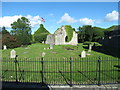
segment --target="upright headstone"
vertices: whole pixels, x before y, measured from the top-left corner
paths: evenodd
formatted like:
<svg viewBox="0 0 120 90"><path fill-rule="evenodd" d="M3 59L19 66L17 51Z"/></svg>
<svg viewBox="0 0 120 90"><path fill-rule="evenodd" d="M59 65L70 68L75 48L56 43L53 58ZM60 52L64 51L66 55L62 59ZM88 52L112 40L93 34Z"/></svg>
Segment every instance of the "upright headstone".
<svg viewBox="0 0 120 90"><path fill-rule="evenodd" d="M42 41L43 44L46 42Z"/></svg>
<svg viewBox="0 0 120 90"><path fill-rule="evenodd" d="M46 48L43 49L46 50Z"/></svg>
<svg viewBox="0 0 120 90"><path fill-rule="evenodd" d="M44 57L46 53L44 52L42 52L42 57Z"/></svg>
<svg viewBox="0 0 120 90"><path fill-rule="evenodd" d="M86 56L86 52L83 50L81 53L81 58L85 58Z"/></svg>
<svg viewBox="0 0 120 90"><path fill-rule="evenodd" d="M5 46L4 44L3 49L6 50L7 48L6 44Z"/></svg>
<svg viewBox="0 0 120 90"><path fill-rule="evenodd" d="M15 58L16 56L16 52L13 48L13 50L11 50L10 54L10 58Z"/></svg>
<svg viewBox="0 0 120 90"><path fill-rule="evenodd" d="M90 43L88 52L91 52L92 46Z"/></svg>
<svg viewBox="0 0 120 90"><path fill-rule="evenodd" d="M50 49L53 49L53 44L50 44Z"/></svg>

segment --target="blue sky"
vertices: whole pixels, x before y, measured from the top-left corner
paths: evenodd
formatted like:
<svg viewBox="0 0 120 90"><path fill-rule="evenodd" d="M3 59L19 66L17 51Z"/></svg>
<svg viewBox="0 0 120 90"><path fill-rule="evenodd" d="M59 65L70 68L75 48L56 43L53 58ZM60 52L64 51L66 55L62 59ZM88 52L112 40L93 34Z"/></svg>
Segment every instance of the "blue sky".
<svg viewBox="0 0 120 90"><path fill-rule="evenodd" d="M0 22L1 27L2 25L6 26L8 30L12 30L10 28L10 23L14 21L18 18L22 16L24 16L28 18L30 20L32 28L32 33L33 33L38 29L41 22L39 17L43 17L45 19L45 23L43 23L45 27L49 32L54 33L55 30L63 25L70 25L76 29L80 26L85 25L89 25L96 26L104 28L107 28L113 25L118 25L118 2L15 2L3 2L2 5L2 17L0 18Z"/></svg>

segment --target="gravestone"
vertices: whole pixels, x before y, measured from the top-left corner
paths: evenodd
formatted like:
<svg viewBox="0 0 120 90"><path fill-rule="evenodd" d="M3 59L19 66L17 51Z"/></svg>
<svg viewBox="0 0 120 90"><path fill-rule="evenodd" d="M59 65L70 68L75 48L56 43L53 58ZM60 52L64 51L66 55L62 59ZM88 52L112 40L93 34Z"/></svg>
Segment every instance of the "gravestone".
<svg viewBox="0 0 120 90"><path fill-rule="evenodd" d="M53 44L50 44L50 49L53 49Z"/></svg>
<svg viewBox="0 0 120 90"><path fill-rule="evenodd" d="M44 52L42 52L42 57L44 57L46 53Z"/></svg>
<svg viewBox="0 0 120 90"><path fill-rule="evenodd" d="M92 46L90 43L88 52L91 52Z"/></svg>
<svg viewBox="0 0 120 90"><path fill-rule="evenodd" d="M4 44L3 49L6 50L7 48L6 44L5 46Z"/></svg>
<svg viewBox="0 0 120 90"><path fill-rule="evenodd" d="M11 50L10 54L10 58L15 58L16 56L16 52L13 48L13 50Z"/></svg>
<svg viewBox="0 0 120 90"><path fill-rule="evenodd" d="M46 41L42 41L43 45L45 42Z"/></svg>
<svg viewBox="0 0 120 90"><path fill-rule="evenodd" d="M86 52L83 50L81 53L81 58L85 58L86 56Z"/></svg>
<svg viewBox="0 0 120 90"><path fill-rule="evenodd" d="M46 48L43 49L46 50Z"/></svg>

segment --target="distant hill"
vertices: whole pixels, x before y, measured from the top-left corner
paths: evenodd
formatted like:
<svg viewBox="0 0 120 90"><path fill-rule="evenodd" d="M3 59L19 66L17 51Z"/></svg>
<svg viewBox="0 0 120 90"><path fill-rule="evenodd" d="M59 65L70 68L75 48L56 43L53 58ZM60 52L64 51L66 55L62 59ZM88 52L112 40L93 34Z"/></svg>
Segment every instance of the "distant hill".
<svg viewBox="0 0 120 90"><path fill-rule="evenodd" d="M115 30L118 26L119 25L114 25L110 27L105 29L105 30L110 31L111 31Z"/></svg>

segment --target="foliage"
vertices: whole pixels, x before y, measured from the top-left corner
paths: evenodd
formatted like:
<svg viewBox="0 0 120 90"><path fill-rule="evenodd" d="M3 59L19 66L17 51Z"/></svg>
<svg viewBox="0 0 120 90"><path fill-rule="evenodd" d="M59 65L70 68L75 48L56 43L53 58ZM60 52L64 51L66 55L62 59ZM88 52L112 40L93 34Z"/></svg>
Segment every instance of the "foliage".
<svg viewBox="0 0 120 90"><path fill-rule="evenodd" d="M38 29L34 34L34 40L41 43L41 42L46 40L47 35L50 34L44 27L43 24L40 24L40 28L38 28Z"/></svg>
<svg viewBox="0 0 120 90"><path fill-rule="evenodd" d="M3 25L2 30L2 35L5 34L9 34L9 33Z"/></svg>
<svg viewBox="0 0 120 90"><path fill-rule="evenodd" d="M116 30L114 29L118 26L112 26L104 30L105 37L109 36L109 33L114 30Z"/></svg>
<svg viewBox="0 0 120 90"><path fill-rule="evenodd" d="M91 41L89 42L93 41L95 41L93 42L97 41L103 37L104 37L104 31L105 29L97 27L93 27L89 25L84 25L86 26L80 27L78 28L79 32L78 30L78 41L80 42Z"/></svg>
<svg viewBox="0 0 120 90"><path fill-rule="evenodd" d="M90 43L93 39L93 30L91 25L86 25L82 27L79 27L79 34L78 32L79 36L78 34L79 38L79 41L83 42L86 41L90 41Z"/></svg>
<svg viewBox="0 0 120 90"><path fill-rule="evenodd" d="M42 34L38 34L34 36L35 40L36 41L42 43L42 41L46 41L46 40L48 33L40 33Z"/></svg>
<svg viewBox="0 0 120 90"><path fill-rule="evenodd" d="M65 27L67 35L66 43L67 42L71 41L71 40L73 36L73 31L74 31L76 30L69 25L66 25Z"/></svg>
<svg viewBox="0 0 120 90"><path fill-rule="evenodd" d="M26 18L24 17L19 18L17 21L16 21L11 24L13 30L11 31L12 35L16 35L19 40L21 43L21 45L26 45L30 44L31 40L32 40L31 31L30 21Z"/></svg>
<svg viewBox="0 0 120 90"><path fill-rule="evenodd" d="M104 29L97 27L93 27L93 40L91 41L97 41L103 37L104 37Z"/></svg>
<svg viewBox="0 0 120 90"><path fill-rule="evenodd" d="M16 37L9 34L4 34L2 37L2 45L6 45L8 49L9 48L15 48L20 46L20 42L19 41Z"/></svg>

